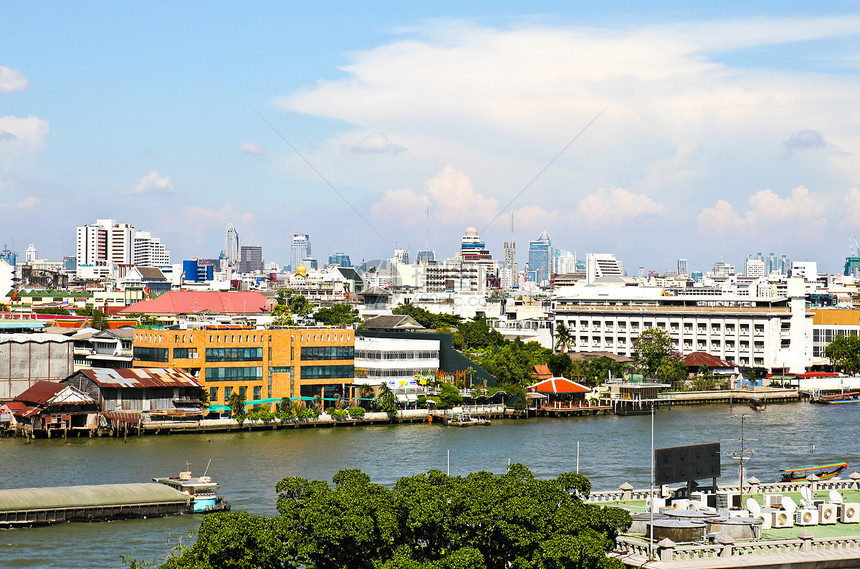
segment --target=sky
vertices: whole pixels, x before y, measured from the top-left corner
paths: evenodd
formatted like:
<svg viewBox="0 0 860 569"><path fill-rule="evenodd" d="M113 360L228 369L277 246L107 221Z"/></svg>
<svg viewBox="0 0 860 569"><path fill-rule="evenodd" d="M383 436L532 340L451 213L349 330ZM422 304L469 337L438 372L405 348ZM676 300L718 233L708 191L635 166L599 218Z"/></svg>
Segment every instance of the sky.
<svg viewBox="0 0 860 569"><path fill-rule="evenodd" d="M218 256L228 222L236 226L241 244L262 245L265 261L288 265L292 233L310 233L314 258L345 251L354 260L392 257L394 248L433 249L440 260L454 255L466 227L475 226L497 259L513 234L521 269L527 260L528 243L546 229L554 246L584 257L587 252L615 253L631 274L640 266L662 272L687 257L691 270L707 270L720 259L742 267L747 254L762 252L818 262L820 270L839 273L860 225L860 10L854 2L536 2L459 2L281 2L11 3L2 8L0 51L0 240L21 254L33 242L41 259L74 255L75 227L109 217L157 235L171 251L172 261Z"/></svg>

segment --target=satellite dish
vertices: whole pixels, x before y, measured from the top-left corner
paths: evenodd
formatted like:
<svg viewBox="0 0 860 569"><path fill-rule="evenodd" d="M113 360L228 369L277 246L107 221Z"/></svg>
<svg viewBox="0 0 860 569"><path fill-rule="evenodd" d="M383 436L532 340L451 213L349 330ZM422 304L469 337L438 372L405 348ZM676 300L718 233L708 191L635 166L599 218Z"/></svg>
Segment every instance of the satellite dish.
<svg viewBox="0 0 860 569"><path fill-rule="evenodd" d="M829 495L829 499L831 503L839 504L843 503L843 498L842 496L838 491L834 490L830 490Z"/></svg>
<svg viewBox="0 0 860 569"><path fill-rule="evenodd" d="M761 505L753 498L748 498L746 501L746 506L750 513L754 516L761 513Z"/></svg>
<svg viewBox="0 0 860 569"><path fill-rule="evenodd" d="M807 501L811 501L813 498L811 489L808 487L803 487L801 488L800 489L800 493L803 499Z"/></svg>
<svg viewBox="0 0 860 569"><path fill-rule="evenodd" d="M797 505L790 496L783 496L782 501L782 505L786 512L791 515L797 510Z"/></svg>

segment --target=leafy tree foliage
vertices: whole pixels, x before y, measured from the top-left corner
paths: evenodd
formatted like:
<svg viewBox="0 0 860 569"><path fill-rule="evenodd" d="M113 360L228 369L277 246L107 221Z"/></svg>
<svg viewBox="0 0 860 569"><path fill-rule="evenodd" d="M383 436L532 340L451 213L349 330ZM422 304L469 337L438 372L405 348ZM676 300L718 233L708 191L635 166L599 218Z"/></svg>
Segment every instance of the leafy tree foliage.
<svg viewBox="0 0 860 569"><path fill-rule="evenodd" d="M518 385L527 385L534 365L547 363L552 351L544 348L534 341L525 343L518 339L500 346L488 346L481 357L477 360L479 365L493 375L502 383L508 383Z"/></svg>
<svg viewBox="0 0 860 569"><path fill-rule="evenodd" d="M240 390L234 390L231 394L227 400L227 405L231 408L232 414L237 416L245 414L245 404L246 400L241 394Z"/></svg>
<svg viewBox="0 0 860 569"><path fill-rule="evenodd" d="M454 385L447 383L442 383L439 388L440 392L438 396L431 397L436 401L438 409L450 409L453 407L461 404L463 400L458 390Z"/></svg>
<svg viewBox="0 0 860 569"><path fill-rule="evenodd" d="M432 313L425 309L411 304L401 304L392 310L393 314L410 316L420 324L426 328L431 329L458 327L463 320L458 316L447 314L438 314Z"/></svg>
<svg viewBox="0 0 860 569"><path fill-rule="evenodd" d="M490 346L498 346L504 344L505 340L501 333L489 326L485 317L481 316L476 316L471 321L463 322L457 325L458 329L453 336L453 343L457 349L463 350L472 349L470 350L480 349Z"/></svg>
<svg viewBox="0 0 860 569"><path fill-rule="evenodd" d="M564 323L560 322L556 327L555 334L555 350L564 353L573 345L574 338L570 331Z"/></svg>
<svg viewBox="0 0 860 569"><path fill-rule="evenodd" d="M568 354L550 354L547 360L547 364L554 377L569 377L573 369L573 363Z"/></svg>
<svg viewBox="0 0 860 569"><path fill-rule="evenodd" d="M385 383L381 387L380 392L377 398L377 406L380 412L391 413L397 413L397 400L391 389Z"/></svg>
<svg viewBox="0 0 860 569"><path fill-rule="evenodd" d="M305 318L313 312L313 305L302 295L296 295L288 297L287 305L291 313L302 318Z"/></svg>
<svg viewBox="0 0 860 569"><path fill-rule="evenodd" d="M355 569L563 569L571 568L622 569L624 564L606 556L619 532L630 526L630 514L623 510L588 504L581 500L590 492L590 482L582 475L565 473L552 480L537 480L527 468L515 463L502 476L482 471L463 477L451 477L437 470L399 480L392 489L371 482L367 475L357 470L343 470L334 476L334 486L298 477L285 478L277 484L279 515L271 519L242 512L212 514L204 518L196 544L161 565L163 569L260 568Z"/></svg>
<svg viewBox="0 0 860 569"><path fill-rule="evenodd" d="M49 307L47 308L36 308L32 311L39 314L64 315L70 315L70 313L67 309L63 308L55 307Z"/></svg>
<svg viewBox="0 0 860 569"><path fill-rule="evenodd" d="M683 364L683 358L678 352L675 352L663 358L656 372L656 376L665 382L674 383L672 384L682 383L686 380L688 371L687 367Z"/></svg>
<svg viewBox="0 0 860 569"><path fill-rule="evenodd" d="M350 325L356 322L360 321L358 310L346 304L336 304L329 308L321 308L314 313L313 317L316 322L331 326L338 325Z"/></svg>
<svg viewBox="0 0 860 569"><path fill-rule="evenodd" d="M606 357L602 357L587 361L584 360L576 362L573 366L573 374L581 376L581 381L593 385L601 385L609 377L619 377L623 375L625 371L625 365Z"/></svg>
<svg viewBox="0 0 860 569"><path fill-rule="evenodd" d="M634 361L634 365L639 372L650 377L654 377L658 375L658 370L663 363L662 361L673 353L672 339L666 331L654 328L648 328L636 339L632 357Z"/></svg>
<svg viewBox="0 0 860 569"><path fill-rule="evenodd" d="M825 355L835 367L842 370L848 374L855 374L860 372L860 336L838 334L825 348Z"/></svg>

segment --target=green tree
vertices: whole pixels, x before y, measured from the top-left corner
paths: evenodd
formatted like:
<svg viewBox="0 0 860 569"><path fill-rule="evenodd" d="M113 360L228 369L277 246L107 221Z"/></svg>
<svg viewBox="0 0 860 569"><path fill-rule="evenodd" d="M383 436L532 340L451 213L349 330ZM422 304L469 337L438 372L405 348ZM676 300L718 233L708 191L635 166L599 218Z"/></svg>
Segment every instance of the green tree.
<svg viewBox="0 0 860 569"><path fill-rule="evenodd" d="M287 305L291 313L301 318L305 318L313 312L313 305L302 295L295 295L288 298Z"/></svg>
<svg viewBox="0 0 860 569"><path fill-rule="evenodd" d="M564 354L573 345L574 338L570 331L564 323L561 322L556 326L555 335L556 340L555 345L555 350Z"/></svg>
<svg viewBox="0 0 860 569"><path fill-rule="evenodd" d="M278 304L273 307L271 314L273 317L273 324L276 326L293 326L294 323L291 317L289 307L285 304Z"/></svg>
<svg viewBox="0 0 860 569"><path fill-rule="evenodd" d="M568 354L552 354L548 356L547 364L553 376L560 377L570 376L573 369L573 364Z"/></svg>
<svg viewBox="0 0 860 569"><path fill-rule="evenodd" d="M461 404L463 400L458 389L454 385L447 383L442 383L440 387L440 392L438 396L431 397L436 401L438 409L450 409L453 407Z"/></svg>
<svg viewBox="0 0 860 569"><path fill-rule="evenodd" d="M649 377L653 377L657 376L658 370L662 364L664 359L673 353L672 339L666 331L654 328L647 328L635 341L632 356L634 363L634 367L641 373Z"/></svg>
<svg viewBox="0 0 860 569"><path fill-rule="evenodd" d="M382 384L376 401L379 411L391 414L396 413L398 409L397 404L397 400L394 394L387 384Z"/></svg>
<svg viewBox="0 0 860 569"><path fill-rule="evenodd" d="M537 569L624 569L621 561L607 557L619 533L631 525L630 514L624 510L585 503L591 487L586 477L568 472L549 480L537 479L526 467L514 463L504 475L476 472L464 477L451 477L437 470L399 479L392 489L373 483L367 475L357 470L345 470L334 475L334 488L323 481L294 477L285 478L277 484L279 516L268 518L243 513L216 513L205 517L196 543L162 565L166 569L254 568L361 569L492 569L520 568Z"/></svg>
<svg viewBox="0 0 860 569"><path fill-rule="evenodd" d="M100 330L104 330L109 328L107 314L97 309L93 309L91 314L90 327Z"/></svg>
<svg viewBox="0 0 860 569"><path fill-rule="evenodd" d="M350 325L356 322L360 321L358 310L346 304L336 304L329 308L321 308L314 313L313 317L315 321L324 325L332 326L341 325Z"/></svg>
<svg viewBox="0 0 860 569"><path fill-rule="evenodd" d="M227 401L227 404L230 408L234 416L239 416L245 414L245 403L246 401L239 390L234 390L229 397Z"/></svg>
<svg viewBox="0 0 860 569"><path fill-rule="evenodd" d="M825 347L825 355L834 367L843 371L847 374L852 375L857 374L860 370L860 336L839 334Z"/></svg>
<svg viewBox="0 0 860 569"><path fill-rule="evenodd" d="M488 322L484 316L475 316L471 321L459 323L457 332L453 336L453 342L456 348L462 350L470 350L480 349L490 346L497 346L505 344L505 340L501 333L490 327Z"/></svg>
<svg viewBox="0 0 860 569"><path fill-rule="evenodd" d="M688 368L684 365L683 358L678 352L675 352L663 358L656 372L655 376L666 382L670 383L679 388L683 388L688 374Z"/></svg>
<svg viewBox="0 0 860 569"><path fill-rule="evenodd" d="M518 338L501 346L488 346L481 357L477 359L477 363L503 383L508 383L520 385L528 385L533 366L537 364L547 364L552 351L542 347L539 343L532 341L525 344Z"/></svg>
<svg viewBox="0 0 860 569"><path fill-rule="evenodd" d="M432 313L425 309L411 304L401 304L392 310L393 314L410 316L420 324L426 328L433 329L456 327L462 323L462 319L458 316L450 314L438 314Z"/></svg>
<svg viewBox="0 0 860 569"><path fill-rule="evenodd" d="M64 308L54 307L47 308L37 308L33 309L34 313L42 314L61 315L71 315L70 311Z"/></svg>
<svg viewBox="0 0 860 569"><path fill-rule="evenodd" d="M577 363L577 367L575 373L582 376L583 381L593 385L600 385L610 377L618 377L622 376L625 370L625 365L606 357L601 357L588 361L583 360Z"/></svg>

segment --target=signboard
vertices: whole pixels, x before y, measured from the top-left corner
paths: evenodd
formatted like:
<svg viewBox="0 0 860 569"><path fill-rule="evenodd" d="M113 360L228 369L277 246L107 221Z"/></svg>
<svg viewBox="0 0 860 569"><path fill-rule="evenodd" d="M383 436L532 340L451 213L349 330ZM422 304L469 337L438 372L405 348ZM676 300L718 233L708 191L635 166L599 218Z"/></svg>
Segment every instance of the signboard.
<svg viewBox="0 0 860 569"><path fill-rule="evenodd" d="M718 478L720 474L720 443L708 443L704 444L660 449L655 449L655 484L659 485L672 483L685 482L707 478Z"/></svg>

